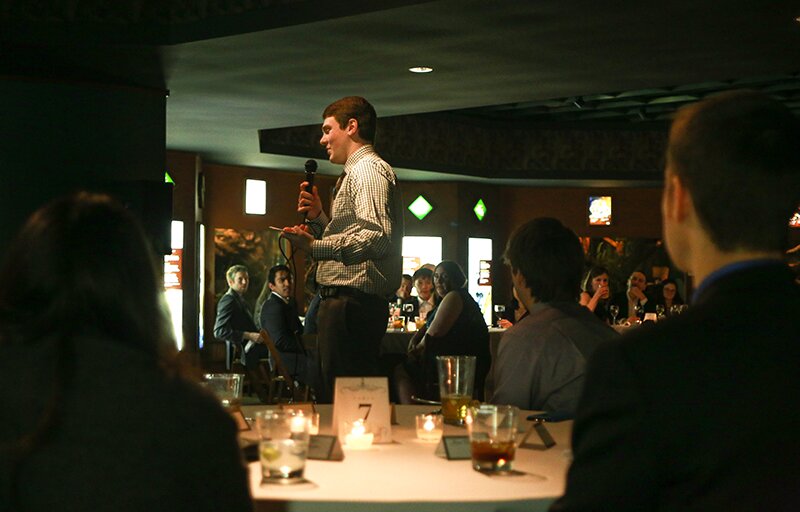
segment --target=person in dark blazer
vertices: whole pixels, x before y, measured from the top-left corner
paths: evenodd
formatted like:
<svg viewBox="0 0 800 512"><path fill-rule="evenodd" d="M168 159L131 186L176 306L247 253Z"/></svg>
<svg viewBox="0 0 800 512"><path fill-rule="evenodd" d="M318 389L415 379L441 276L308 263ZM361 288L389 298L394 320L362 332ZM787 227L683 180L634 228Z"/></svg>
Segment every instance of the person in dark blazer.
<svg viewBox="0 0 800 512"><path fill-rule="evenodd" d="M224 340L228 345L228 358L231 359L234 352L233 347L240 346L242 357L254 388L262 402L268 401L267 386L268 377L260 367L259 360L269 358L269 351L259 340L259 330L254 321L250 309L243 296L249 287L249 274L247 268L242 265L235 265L226 270L226 279L230 289L218 301L216 319L214 329L214 335L217 339Z"/></svg>
<svg viewBox="0 0 800 512"><path fill-rule="evenodd" d="M302 382L307 382L306 359L301 337L303 332L303 326L300 322L296 303L291 295L293 282L290 270L286 265L276 265L269 270L268 279L256 302L256 321L259 326L266 330L280 354L282 361L292 376Z"/></svg>
<svg viewBox="0 0 800 512"><path fill-rule="evenodd" d="M651 312L655 312L655 301L650 299L647 293L647 282L645 274L640 271L633 271L628 278L627 283L626 290L613 295L610 304L616 304L619 309L618 318L633 323L643 320L645 313Z"/></svg>
<svg viewBox="0 0 800 512"><path fill-rule="evenodd" d="M674 264L693 275L698 288L687 313L633 330L621 339L598 348L589 362L585 386L573 428L573 461L568 474L565 495L552 506L551 511L596 510L715 510L800 510L800 444L794 440L800 430L800 291L782 257L787 241L787 222L800 200L800 122L786 107L758 92L738 91L717 95L679 110L669 135L662 207L665 242Z"/></svg>

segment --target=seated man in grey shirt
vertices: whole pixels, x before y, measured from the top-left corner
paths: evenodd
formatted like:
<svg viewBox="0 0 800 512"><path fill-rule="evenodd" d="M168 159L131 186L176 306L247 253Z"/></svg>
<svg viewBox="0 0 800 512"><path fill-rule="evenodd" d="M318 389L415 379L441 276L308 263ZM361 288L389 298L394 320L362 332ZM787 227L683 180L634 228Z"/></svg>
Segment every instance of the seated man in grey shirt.
<svg viewBox="0 0 800 512"><path fill-rule="evenodd" d="M584 262L583 251L575 234L554 218L538 218L527 223L517 229L508 242L504 257L511 270L512 280L520 300L529 311L528 315L504 333L490 374L491 384L487 385L487 396L490 403L515 405L523 409L573 414L582 390L586 361L597 346L607 339L616 336L616 332L577 302Z"/></svg>

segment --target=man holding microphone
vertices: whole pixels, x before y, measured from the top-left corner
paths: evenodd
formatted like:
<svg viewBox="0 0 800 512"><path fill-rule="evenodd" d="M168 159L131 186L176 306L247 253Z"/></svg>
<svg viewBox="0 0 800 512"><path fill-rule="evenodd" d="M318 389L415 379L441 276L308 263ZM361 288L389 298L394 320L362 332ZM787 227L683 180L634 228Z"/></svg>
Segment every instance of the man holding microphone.
<svg viewBox="0 0 800 512"><path fill-rule="evenodd" d="M345 166L336 184L329 217L323 212L317 186L307 190L308 182L301 183L297 210L306 217L306 224L284 228L283 234L298 249L306 251L318 262L317 279L322 297L318 320L318 342L320 354L321 383L317 398L323 402L331 402L334 379L338 376L367 376L380 374L378 361L381 339L385 333L388 317L388 297L394 293L401 276L401 248L403 232L402 203L396 177L391 167L373 149L376 126L376 111L364 98L352 96L340 99L328 106L323 113L321 145L325 147L331 162Z"/></svg>

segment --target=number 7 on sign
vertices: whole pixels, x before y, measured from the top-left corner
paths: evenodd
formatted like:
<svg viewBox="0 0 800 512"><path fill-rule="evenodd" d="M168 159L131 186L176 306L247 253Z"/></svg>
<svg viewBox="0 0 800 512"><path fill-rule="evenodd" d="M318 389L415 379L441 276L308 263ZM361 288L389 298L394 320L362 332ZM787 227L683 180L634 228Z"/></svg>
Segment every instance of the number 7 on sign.
<svg viewBox="0 0 800 512"><path fill-rule="evenodd" d="M359 409L362 409L366 408L366 413L363 418L363 421L367 421L369 415L372 407L372 403L369 403L365 404L359 404Z"/></svg>

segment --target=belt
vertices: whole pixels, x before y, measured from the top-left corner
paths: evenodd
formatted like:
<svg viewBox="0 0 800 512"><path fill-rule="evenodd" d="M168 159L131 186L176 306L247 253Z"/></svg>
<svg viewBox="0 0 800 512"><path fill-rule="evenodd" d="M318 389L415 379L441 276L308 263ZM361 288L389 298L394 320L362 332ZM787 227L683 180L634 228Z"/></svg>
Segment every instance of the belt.
<svg viewBox="0 0 800 512"><path fill-rule="evenodd" d="M344 286L320 286L319 292L322 299L340 296L346 296L358 299L379 300L384 300L377 295L367 293L352 287Z"/></svg>

